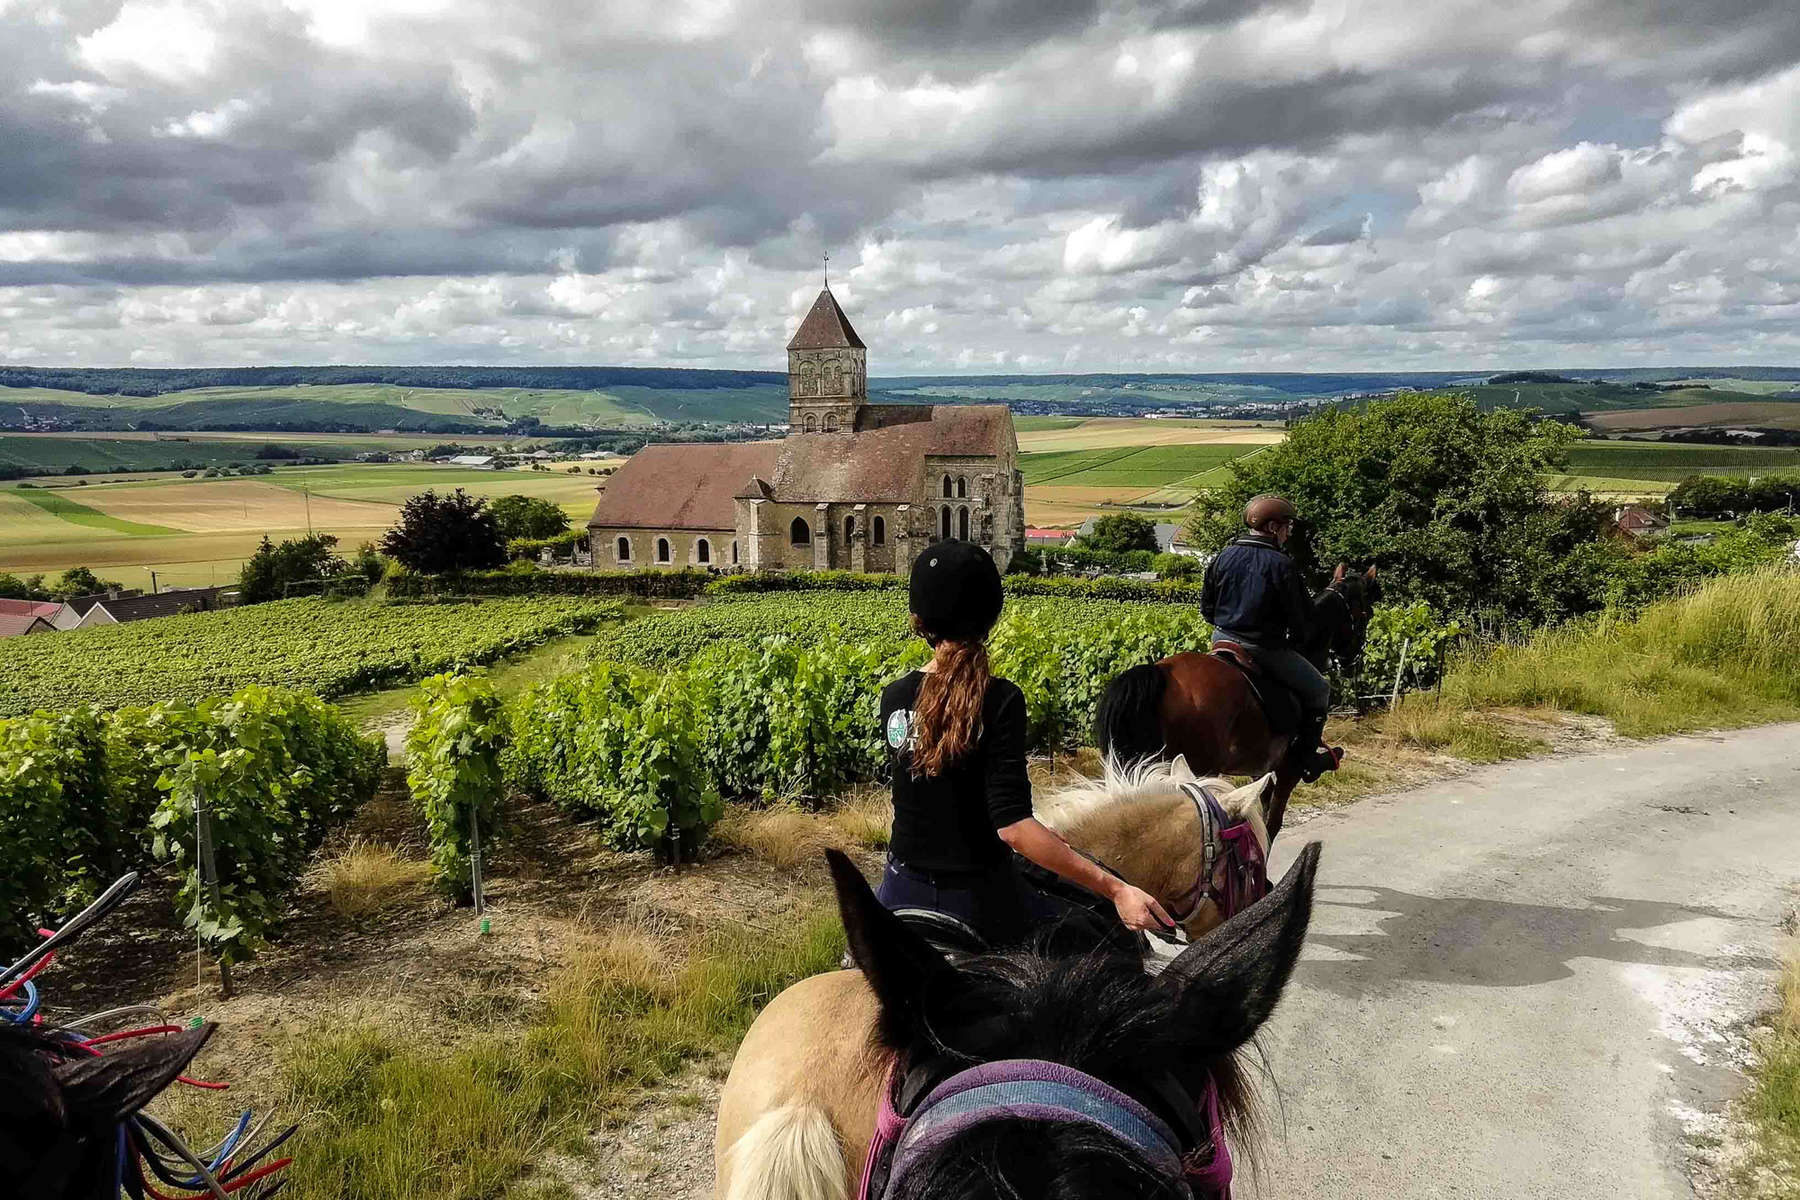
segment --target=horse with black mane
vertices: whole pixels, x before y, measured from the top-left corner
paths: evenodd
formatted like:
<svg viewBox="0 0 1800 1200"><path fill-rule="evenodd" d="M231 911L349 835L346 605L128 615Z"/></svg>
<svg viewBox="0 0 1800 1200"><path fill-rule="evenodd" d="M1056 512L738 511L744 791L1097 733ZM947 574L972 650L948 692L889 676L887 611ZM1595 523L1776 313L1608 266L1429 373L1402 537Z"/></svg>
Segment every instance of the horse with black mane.
<svg viewBox="0 0 1800 1200"><path fill-rule="evenodd" d="M1302 776L1289 747L1301 724L1297 705L1289 694L1257 670L1250 654L1223 642L1210 653L1185 652L1129 669L1110 682L1098 703L1095 742L1106 757L1122 762L1183 757L1199 775L1261 775L1272 771L1276 777L1264 820L1271 840L1280 830L1288 800ZM1349 671L1361 657L1374 604L1382 594L1374 566L1363 572L1348 572L1314 596L1307 637L1297 648L1322 672L1331 654Z"/></svg>
<svg viewBox="0 0 1800 1200"><path fill-rule="evenodd" d="M828 857L850 950L859 969L814 976L787 989L762 1012L741 1046L719 1106L717 1194L727 1200L979 1200L1026 1196L1057 1200L1212 1200L1229 1195L1232 1136L1242 1141L1256 1122L1235 1055L1271 1014L1296 964L1309 919L1320 848L1312 843L1272 892L1190 946L1155 976L1137 959L1103 946L1077 954L1027 946L951 961L878 901L851 861L833 851Z"/></svg>

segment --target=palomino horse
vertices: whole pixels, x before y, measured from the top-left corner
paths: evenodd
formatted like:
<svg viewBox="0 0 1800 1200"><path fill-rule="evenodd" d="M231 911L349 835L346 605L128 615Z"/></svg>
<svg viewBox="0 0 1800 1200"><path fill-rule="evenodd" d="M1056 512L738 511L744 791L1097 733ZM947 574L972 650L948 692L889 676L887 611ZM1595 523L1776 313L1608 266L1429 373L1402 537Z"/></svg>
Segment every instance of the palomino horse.
<svg viewBox="0 0 1800 1200"><path fill-rule="evenodd" d="M839 1200L848 1195L875 1127L883 1080L907 1045L890 1026L894 1020L860 971L838 971L808 979L783 992L756 1021L741 1048L721 1099L716 1146L719 1196L735 1200ZM1039 802L1037 815L1076 846L1158 897L1194 940L1219 926L1230 890L1224 877L1233 859L1223 834L1246 825L1264 851L1263 808L1273 777L1226 792L1226 780L1197 780L1182 760L1119 769L1110 763L1106 778L1058 791ZM985 957L965 969L1006 975L1010 963L1037 972L1048 991L1033 1004L1068 992L1069 1014L1042 1011L1029 1022L1109 1029L1113 1010L1086 1012L1077 1006L1101 981L1117 975L1110 967L1083 981L1056 973L1039 956L1025 953ZM1226 1036L1208 1062L1218 1070L1227 1110L1239 1102L1229 1055L1268 1013L1292 963L1291 955L1284 966L1265 964L1255 990L1267 1000L1236 1042ZM1229 957L1229 944L1209 937L1182 957L1191 964ZM1131 1004L1156 1005L1154 989L1132 993ZM1268 935L1258 941L1258 954L1280 958ZM1238 928L1271 929L1266 901L1262 917ZM847 909L846 928L887 928L887 921L853 923ZM1304 899L1296 902L1309 912L1311 868L1306 869ZM870 967L852 932L852 949L866 972ZM1306 920L1302 910L1294 937L1295 952ZM1144 975L1137 963L1126 960L1126 974ZM909 944L918 938L905 929L899 941ZM1028 995L1005 1002L1025 1005ZM1023 1048L1032 1036L1020 1029ZM1005 1008L996 997L994 1017ZM1119 1051L1135 1055L1148 1046Z"/></svg>
<svg viewBox="0 0 1800 1200"><path fill-rule="evenodd" d="M847 857L829 854L846 933L859 969L811 977L784 991L760 1016L743 1042L721 1100L717 1148L718 1195L733 1200L980 1200L1025 1196L1158 1200L1228 1195L1230 1166L1225 1130L1243 1135L1253 1118L1234 1056L1272 1012L1296 963L1309 919L1319 848L1314 842L1273 892L1185 951L1154 977L1130 957L1103 951L1054 957L1026 947L952 964L879 903Z"/></svg>
<svg viewBox="0 0 1800 1200"><path fill-rule="evenodd" d="M1279 832L1289 799L1301 776L1290 756L1291 730L1275 730L1243 670L1212 653L1184 652L1127 670L1108 684L1097 709L1095 741L1105 755L1123 762L1180 755L1199 772L1226 775L1257 775L1273 772L1276 780L1264 814L1270 839ZM1300 651L1322 671L1331 653L1348 669L1362 654L1372 610L1381 593L1373 565L1364 573L1353 573L1325 588L1314 600L1310 635ZM1263 677L1258 684L1267 694L1281 689Z"/></svg>

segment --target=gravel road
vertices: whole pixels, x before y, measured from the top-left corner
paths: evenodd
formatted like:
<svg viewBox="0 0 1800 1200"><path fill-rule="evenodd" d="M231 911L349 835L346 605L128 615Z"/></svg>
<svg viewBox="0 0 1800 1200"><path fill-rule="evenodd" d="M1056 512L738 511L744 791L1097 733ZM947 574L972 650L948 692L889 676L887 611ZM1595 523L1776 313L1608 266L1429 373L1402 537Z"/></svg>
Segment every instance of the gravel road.
<svg viewBox="0 0 1800 1200"><path fill-rule="evenodd" d="M1682 1197L1714 1194L1723 1110L1743 1086L1744 1023L1771 1002L1780 923L1792 910L1800 874L1800 725L1645 743L1482 769L1461 778L1323 813L1284 831L1275 852L1277 872L1312 838L1326 845L1311 936L1294 984L1262 1039L1282 1095L1263 1169L1239 1187L1239 1197L1462 1197Z"/></svg>

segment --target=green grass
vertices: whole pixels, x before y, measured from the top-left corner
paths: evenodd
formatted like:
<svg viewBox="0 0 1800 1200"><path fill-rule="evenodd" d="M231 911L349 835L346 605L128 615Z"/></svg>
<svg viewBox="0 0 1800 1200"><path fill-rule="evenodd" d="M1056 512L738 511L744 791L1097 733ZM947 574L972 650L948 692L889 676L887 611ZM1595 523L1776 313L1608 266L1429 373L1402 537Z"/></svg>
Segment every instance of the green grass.
<svg viewBox="0 0 1800 1200"><path fill-rule="evenodd" d="M66 489L51 490L32 488L28 489L13 489L11 494L66 522L77 525L135 536L157 536L174 535L181 531L158 525L138 523L110 516L68 497Z"/></svg>
<svg viewBox="0 0 1800 1200"><path fill-rule="evenodd" d="M1800 468L1800 447L1767 447L1719 446L1641 441L1590 441L1579 444L1569 450L1569 474L1677 482L1691 474L1744 476Z"/></svg>
<svg viewBox="0 0 1800 1200"><path fill-rule="evenodd" d="M772 932L743 927L705 934L682 966L668 966L669 947L645 936L617 936L578 957L553 983L541 1013L518 1035L487 1034L445 1049L431 1030L402 1034L376 1026L333 1028L298 1041L284 1059L285 1108L305 1115L287 1176L295 1200L477 1200L498 1195L548 1151L580 1151L586 1130L691 1059L732 1049L766 1001L793 982L836 966L844 941L835 911L820 903Z"/></svg>
<svg viewBox="0 0 1800 1200"><path fill-rule="evenodd" d="M1650 606L1634 617L1605 616L1538 633L1522 644L1497 647L1466 657L1452 667L1438 696L1417 698L1402 709L1427 709L1420 722L1460 720L1457 715L1508 707L1560 710L1606 717L1622 735L1642 737L1800 718L1800 571L1771 568L1712 581L1691 594Z"/></svg>
<svg viewBox="0 0 1800 1200"><path fill-rule="evenodd" d="M1777 1005L1769 1029L1758 1045L1758 1060L1753 1071L1755 1083L1747 1099L1747 1110L1757 1129L1766 1164L1791 1181L1800 1176L1800 957L1789 955L1778 985Z"/></svg>

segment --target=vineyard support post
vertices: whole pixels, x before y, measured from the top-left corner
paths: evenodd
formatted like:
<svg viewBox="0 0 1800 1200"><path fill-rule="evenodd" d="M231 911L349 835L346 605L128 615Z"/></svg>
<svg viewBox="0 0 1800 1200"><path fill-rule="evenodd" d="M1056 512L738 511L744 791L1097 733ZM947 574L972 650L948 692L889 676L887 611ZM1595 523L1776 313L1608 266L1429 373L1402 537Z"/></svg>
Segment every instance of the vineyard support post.
<svg viewBox="0 0 1800 1200"><path fill-rule="evenodd" d="M219 885L208 811L205 802L204 789L195 788L196 859L201 891L216 918L220 898ZM231 998L233 987L229 962L222 954L219 960L221 994L223 998ZM205 970L204 955L204 934L197 934L197 985L203 987Z"/></svg>
<svg viewBox="0 0 1800 1200"><path fill-rule="evenodd" d="M1408 654L1410 647L1410 637L1403 640L1402 648L1390 698L1390 710L1397 707L1400 694L1402 680L1407 663Z"/></svg>
<svg viewBox="0 0 1800 1200"><path fill-rule="evenodd" d="M478 808L472 806L470 812L471 844L471 876L473 905L478 916L485 910L485 900L482 879L482 866L479 827Z"/></svg>

